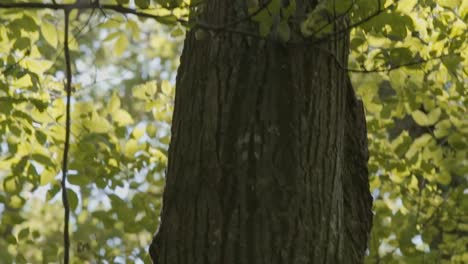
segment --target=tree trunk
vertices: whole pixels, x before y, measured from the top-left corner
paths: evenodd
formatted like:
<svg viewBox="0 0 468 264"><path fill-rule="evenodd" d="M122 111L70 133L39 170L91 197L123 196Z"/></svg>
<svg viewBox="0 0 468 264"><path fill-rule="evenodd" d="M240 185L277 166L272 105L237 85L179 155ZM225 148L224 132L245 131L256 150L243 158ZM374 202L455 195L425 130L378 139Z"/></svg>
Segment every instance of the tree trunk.
<svg viewBox="0 0 468 264"><path fill-rule="evenodd" d="M365 122L362 106L355 97L347 75L336 63L347 64L349 36L313 46L308 44L284 44L221 31L197 40L194 32L188 32L177 78L177 87L166 183L160 227L150 247L151 259L158 264L252 264L361 263L367 246L367 239L372 217L367 175L367 148ZM213 0L207 3L202 17L210 24L223 24L233 18L233 1ZM298 0L298 10L307 11L306 4Z"/></svg>

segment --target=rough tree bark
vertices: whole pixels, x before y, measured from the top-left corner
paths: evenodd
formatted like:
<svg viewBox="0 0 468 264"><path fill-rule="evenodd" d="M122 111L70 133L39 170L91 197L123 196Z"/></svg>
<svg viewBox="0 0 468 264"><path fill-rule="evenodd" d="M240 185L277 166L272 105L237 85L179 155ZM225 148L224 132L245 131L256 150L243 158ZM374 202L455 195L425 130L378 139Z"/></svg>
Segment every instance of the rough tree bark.
<svg viewBox="0 0 468 264"><path fill-rule="evenodd" d="M197 40L193 32L188 32L177 78L177 88L165 192L160 227L150 247L151 259L158 264L210 264L242 264L361 263L365 252L372 218L367 176L367 145L364 115L362 105L355 97L347 75L336 63L347 64L349 36L345 36L313 46L309 44L283 44L220 31ZM202 19L211 24L224 24L237 15L232 0L210 0L204 7ZM298 11L304 14L315 4L311 1L297 0Z"/></svg>

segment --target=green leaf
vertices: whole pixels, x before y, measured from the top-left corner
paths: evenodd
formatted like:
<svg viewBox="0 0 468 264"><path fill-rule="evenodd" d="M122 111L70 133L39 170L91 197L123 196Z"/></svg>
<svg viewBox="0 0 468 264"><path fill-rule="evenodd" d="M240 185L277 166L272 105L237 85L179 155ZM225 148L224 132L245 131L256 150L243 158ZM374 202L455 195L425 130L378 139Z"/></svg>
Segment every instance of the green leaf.
<svg viewBox="0 0 468 264"><path fill-rule="evenodd" d="M468 146L468 142L467 137L465 137L458 133L452 133L448 138L448 143L455 149L463 150L467 148Z"/></svg>
<svg viewBox="0 0 468 264"><path fill-rule="evenodd" d="M41 23L41 32L44 38L52 47L56 48L58 43L57 29L56 26L46 21L45 21Z"/></svg>
<svg viewBox="0 0 468 264"><path fill-rule="evenodd" d="M283 0L271 0L267 7L267 11L274 16L278 15L280 12L280 8L281 10Z"/></svg>
<svg viewBox="0 0 468 264"><path fill-rule="evenodd" d="M106 118L102 117L97 114L93 114L91 119L88 119L83 121L83 125L91 132L98 133L108 133L112 128L111 124L107 120Z"/></svg>
<svg viewBox="0 0 468 264"><path fill-rule="evenodd" d="M42 164L47 167L55 167L55 165L51 158L45 155L39 153L35 153L31 155L31 158L36 161Z"/></svg>
<svg viewBox="0 0 468 264"><path fill-rule="evenodd" d="M447 120L443 120L437 123L435 127L434 134L437 138L441 138L447 136L450 132L452 126L450 120L446 119Z"/></svg>
<svg viewBox="0 0 468 264"><path fill-rule="evenodd" d="M439 182L441 184L446 185L450 184L451 180L452 180L451 177L450 173L444 171L440 171L442 172L437 173L436 178L437 182Z"/></svg>
<svg viewBox="0 0 468 264"><path fill-rule="evenodd" d="M437 3L442 6L445 7L452 9L454 9L461 4L460 3L461 0L438 0Z"/></svg>
<svg viewBox="0 0 468 264"><path fill-rule="evenodd" d="M297 7L297 5L296 0L290 0L288 6L282 8L282 10L283 18L286 20L295 14ZM343 0L346 2L351 1L349 0Z"/></svg>
<svg viewBox="0 0 468 264"><path fill-rule="evenodd" d="M27 156L23 156L12 168L13 175L16 176L20 176L24 175L26 170L26 166L28 163L29 157Z"/></svg>
<svg viewBox="0 0 468 264"><path fill-rule="evenodd" d="M14 20L15 26L19 26L22 30L24 30L28 32L33 32L37 30L37 24L35 20L30 16L25 14L21 19Z"/></svg>
<svg viewBox="0 0 468 264"><path fill-rule="evenodd" d="M54 180L57 175L57 173L55 170L55 168L47 168L43 170L40 176L40 185L42 186L46 185L50 183Z"/></svg>
<svg viewBox="0 0 468 264"><path fill-rule="evenodd" d="M163 80L161 85L161 89L162 91L165 95L169 95L173 94L174 88L173 90L172 86L169 81L165 80Z"/></svg>
<svg viewBox="0 0 468 264"><path fill-rule="evenodd" d="M178 37L184 35L185 33L183 29L179 27L178 27L171 32L171 36L175 38L176 37Z"/></svg>
<svg viewBox="0 0 468 264"><path fill-rule="evenodd" d="M407 152L406 151L405 157L409 159L413 158L416 153L422 148L428 144L432 139L432 136L428 134L423 134L423 135L414 140L414 141Z"/></svg>
<svg viewBox="0 0 468 264"><path fill-rule="evenodd" d="M421 126L429 126L434 125L439 119L441 114L441 110L440 108L436 108L427 114L427 115L423 112L419 110L412 112L412 117L417 124Z"/></svg>
<svg viewBox="0 0 468 264"><path fill-rule="evenodd" d="M412 117L415 122L420 125L425 126L426 123L428 123L428 119L425 113L419 110L417 110L411 113Z"/></svg>
<svg viewBox="0 0 468 264"><path fill-rule="evenodd" d="M166 25L172 25L176 24L177 20L177 17L173 15L165 15L167 16L162 16L154 18L158 21L158 22Z"/></svg>
<svg viewBox="0 0 468 264"><path fill-rule="evenodd" d="M16 40L13 46L16 49L20 50L24 50L29 49L31 44L31 40L30 39L25 37L21 37Z"/></svg>
<svg viewBox="0 0 468 264"><path fill-rule="evenodd" d="M127 48L129 44L129 42L126 35L125 34L121 34L121 35L116 41L114 47L114 53L117 57L121 57Z"/></svg>
<svg viewBox="0 0 468 264"><path fill-rule="evenodd" d="M287 21L286 20L282 20L284 21L281 21L278 27L278 33L281 41L285 43L286 42L290 39L290 33L291 33L289 25Z"/></svg>
<svg viewBox="0 0 468 264"><path fill-rule="evenodd" d="M11 194L16 193L17 193L22 190L20 185L19 178L14 176L11 176L6 178L3 181L3 185L4 191Z"/></svg>
<svg viewBox="0 0 468 264"><path fill-rule="evenodd" d="M148 8L150 4L150 0L135 0L135 4L140 8L142 9L146 9Z"/></svg>
<svg viewBox="0 0 468 264"><path fill-rule="evenodd" d="M440 118L442 111L441 113L441 108L436 108L432 110L431 110L427 116L428 120L428 124L429 126L435 124Z"/></svg>
<svg viewBox="0 0 468 264"><path fill-rule="evenodd" d="M133 97L140 99L147 100L152 99L155 94L157 90L157 86L155 81L151 81L140 85L134 86L133 89L132 93Z"/></svg>
<svg viewBox="0 0 468 264"><path fill-rule="evenodd" d="M119 109L113 112L112 113L112 120L119 126L127 126L133 124L134 122L130 114L126 111L122 109Z"/></svg>
<svg viewBox="0 0 468 264"><path fill-rule="evenodd" d="M9 206L14 209L18 209L22 207L24 205L25 201L26 200L22 197L18 195L12 195L7 203L8 205Z"/></svg>
<svg viewBox="0 0 468 264"><path fill-rule="evenodd" d="M395 49L391 49L388 55L388 63L392 66L396 66L414 61L412 51L408 48L393 48Z"/></svg>
<svg viewBox="0 0 468 264"><path fill-rule="evenodd" d="M391 147L394 151L399 157L403 157L409 148L412 141L407 132L408 131L405 131L402 133L395 139L391 142Z"/></svg>
<svg viewBox="0 0 468 264"><path fill-rule="evenodd" d="M259 32L260 36L264 37L268 36L271 30L272 23L264 22L263 22L259 24Z"/></svg>
<svg viewBox="0 0 468 264"><path fill-rule="evenodd" d="M156 126L152 124L148 124L146 127L146 133L147 133L149 137L154 138L156 136L157 130Z"/></svg>
<svg viewBox="0 0 468 264"><path fill-rule="evenodd" d="M86 185L91 183L91 180L90 175L95 173L95 168L89 168L89 170L85 170L86 175L70 175L68 178L68 180L71 184L79 186L86 186Z"/></svg>
<svg viewBox="0 0 468 264"><path fill-rule="evenodd" d="M120 104L120 99L117 93L114 92L111 97L111 98L107 107L107 111L110 113L111 113L118 110L120 108L121 102Z"/></svg>
<svg viewBox="0 0 468 264"><path fill-rule="evenodd" d="M18 234L18 240L23 240L29 236L29 227L22 229Z"/></svg>
<svg viewBox="0 0 468 264"><path fill-rule="evenodd" d="M5 235L5 237L4 237L6 242L8 242L8 244L12 244L13 245L17 244L17 240L15 236L12 234L7 232Z"/></svg>
<svg viewBox="0 0 468 264"><path fill-rule="evenodd" d="M131 139L127 141L124 147L124 154L129 158L134 158L135 153L139 150L138 142L134 139Z"/></svg>
<svg viewBox="0 0 468 264"><path fill-rule="evenodd" d="M77 209L79 198L78 200L78 195L71 189L67 189L68 200L70 207L70 209L74 211L75 210Z"/></svg>
<svg viewBox="0 0 468 264"><path fill-rule="evenodd" d="M122 5L130 3L129 2L129 0L116 0L118 4Z"/></svg>
<svg viewBox="0 0 468 264"><path fill-rule="evenodd" d="M269 12L265 9L252 18L252 20L257 22L259 26L259 34L263 37L265 37L269 35L273 22L272 16L271 16Z"/></svg>
<svg viewBox="0 0 468 264"><path fill-rule="evenodd" d="M46 196L48 201L49 201L55 197L59 192L61 189L59 184L52 184L52 187L47 191L47 195Z"/></svg>
<svg viewBox="0 0 468 264"><path fill-rule="evenodd" d="M442 63L452 72L456 72L457 68L461 65L460 64L463 60L464 59L459 56L455 55L451 55L453 56L448 56L441 59Z"/></svg>
<svg viewBox="0 0 468 264"><path fill-rule="evenodd" d="M136 127L135 127L132 133L132 137L138 140L139 139L143 136L144 136L145 131L146 130L139 126L138 126Z"/></svg>

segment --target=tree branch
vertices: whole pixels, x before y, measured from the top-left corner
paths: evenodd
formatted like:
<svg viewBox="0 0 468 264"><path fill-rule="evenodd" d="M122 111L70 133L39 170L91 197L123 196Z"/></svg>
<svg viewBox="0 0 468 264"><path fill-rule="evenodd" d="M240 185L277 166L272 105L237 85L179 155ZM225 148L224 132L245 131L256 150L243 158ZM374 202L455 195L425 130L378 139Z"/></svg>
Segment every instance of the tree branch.
<svg viewBox="0 0 468 264"><path fill-rule="evenodd" d="M385 72L389 72L397 69L411 66L424 64L434 60L436 60L440 59L454 55L461 55L457 53L453 53L455 54L449 54L441 55L439 56L426 59L422 59L416 60L410 62L392 66L384 68L377 68L369 70L365 69L356 69L342 68L349 72L358 73L370 73Z"/></svg>
<svg viewBox="0 0 468 264"><path fill-rule="evenodd" d="M101 5L98 1L94 1L90 3L59 4L51 3L9 3L5 4L0 2L0 8L7 9L46 9L72 11L70 10L77 9L81 10L86 9L90 9L111 10L123 14L132 14L141 17L147 18L158 19L166 17L167 16L161 16L150 14L143 12L130 8L125 7L120 5L113 5L107 4ZM183 23L187 23L187 21L183 19L177 19L177 22Z"/></svg>
<svg viewBox="0 0 468 264"><path fill-rule="evenodd" d="M62 200L64 208L64 228L63 232L64 246L64 264L69 264L70 239L69 234L69 229L70 207L68 199L67 187L66 187L68 164L68 157L70 141L71 125L71 98L72 88L71 90L72 77L70 55L69 47L68 43L69 33L69 17L70 9L64 9L65 17L64 48L66 68L66 81L65 85L66 95L66 109L65 132L65 138L63 154L62 165L62 177L61 181L62 195Z"/></svg>
<svg viewBox="0 0 468 264"><path fill-rule="evenodd" d="M7 3L9 4L0 3L0 9L41 9L63 10L84 9L90 9L111 10L123 14L130 14L145 18L158 19L164 18L168 16L161 16L150 14L136 10L136 9L129 8L119 5L113 5L107 4L101 5L98 1L94 1L90 3L61 4L51 3ZM271 0L269 0L253 12L252 13L240 18L222 25L212 25L201 22L197 22L194 27L199 28L216 31L225 31L238 34L247 35L253 37L262 38L260 35L253 33L233 28L232 27L245 21L255 16L267 7ZM177 18L176 21L183 24L187 24L190 22L184 19Z"/></svg>

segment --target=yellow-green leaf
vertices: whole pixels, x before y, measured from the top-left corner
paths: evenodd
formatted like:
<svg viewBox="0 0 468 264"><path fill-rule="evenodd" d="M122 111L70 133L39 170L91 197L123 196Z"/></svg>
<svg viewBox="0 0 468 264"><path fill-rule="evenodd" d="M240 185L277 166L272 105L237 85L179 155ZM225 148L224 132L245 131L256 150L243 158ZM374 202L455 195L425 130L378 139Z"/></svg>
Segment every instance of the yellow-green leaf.
<svg viewBox="0 0 468 264"><path fill-rule="evenodd" d="M30 232L28 231L30 231L28 227L24 228L18 233L18 240L23 240L28 237Z"/></svg>
<svg viewBox="0 0 468 264"><path fill-rule="evenodd" d="M428 126L433 125L438 121L441 115L441 109L439 108L435 108L429 112L427 116L428 120Z"/></svg>
<svg viewBox="0 0 468 264"><path fill-rule="evenodd" d="M26 58L19 64L24 67L30 71L40 75L52 67L53 63L52 61L35 59Z"/></svg>
<svg viewBox="0 0 468 264"><path fill-rule="evenodd" d="M41 23L41 32L44 38L52 47L56 48L58 43L58 39L56 26L55 26L50 23L46 21L45 21Z"/></svg>
<svg viewBox="0 0 468 264"><path fill-rule="evenodd" d="M409 159L413 157L419 150L431 141L432 137L432 136L428 134L425 134L416 139L414 141L407 152L406 153L405 157Z"/></svg>
<svg viewBox="0 0 468 264"><path fill-rule="evenodd" d="M436 176L436 181L440 183L446 185L450 184L451 180L451 176L448 172L444 171L440 171Z"/></svg>
<svg viewBox="0 0 468 264"><path fill-rule="evenodd" d="M148 124L146 127L146 133L147 133L149 137L155 137L157 132L157 128L152 124Z"/></svg>
<svg viewBox="0 0 468 264"><path fill-rule="evenodd" d="M25 201L25 199L18 195L15 195L11 197L8 202L8 206L9 206L14 209L16 209L20 208L24 205Z"/></svg>
<svg viewBox="0 0 468 264"><path fill-rule="evenodd" d="M169 81L165 80L162 83L161 88L163 93L167 95L171 95L172 91L173 90L171 85Z"/></svg>
<svg viewBox="0 0 468 264"><path fill-rule="evenodd" d="M437 123L435 127L434 134L437 138L441 138L447 135L450 131L452 125L451 124L450 120L446 119Z"/></svg>
<svg viewBox="0 0 468 264"><path fill-rule="evenodd" d="M105 133L109 132L112 128L111 124L104 118L94 113L91 119L88 119L83 121L83 125L90 131L96 133Z"/></svg>
<svg viewBox="0 0 468 264"><path fill-rule="evenodd" d="M126 111L122 109L117 109L117 110L111 113L112 117L112 120L119 126L126 126L134 123L134 122L130 114Z"/></svg>
<svg viewBox="0 0 468 264"><path fill-rule="evenodd" d="M118 97L117 93L113 93L110 100L108 105L107 108L108 113L112 113L120 108L120 104L121 104L119 96Z"/></svg>
<svg viewBox="0 0 468 264"><path fill-rule="evenodd" d="M125 51L128 46L129 42L126 35L122 34L116 41L114 47L114 53L117 57L121 57Z"/></svg>
<svg viewBox="0 0 468 264"><path fill-rule="evenodd" d="M4 179L3 183L4 191L11 194L12 193L16 193L20 191L20 186L18 178L14 176L12 176Z"/></svg>
<svg viewBox="0 0 468 264"><path fill-rule="evenodd" d="M51 183L55 178L57 174L57 172L56 172L50 168L47 168L41 173L40 178L40 185L45 185Z"/></svg>
<svg viewBox="0 0 468 264"><path fill-rule="evenodd" d="M460 5L460 0L438 0L437 3L442 6L445 7L452 9L453 9Z"/></svg>
<svg viewBox="0 0 468 264"><path fill-rule="evenodd" d="M24 88L32 86L32 82L31 78L29 74L27 74L22 77L12 82L13 86L21 88Z"/></svg>
<svg viewBox="0 0 468 264"><path fill-rule="evenodd" d="M157 90L156 82L155 81L151 81L146 83L145 83L134 87L132 93L135 98L146 100L150 99L153 97Z"/></svg>
<svg viewBox="0 0 468 264"><path fill-rule="evenodd" d="M145 129L143 127L139 126L138 126L133 130L132 134L133 138L137 139L141 138L144 134L145 133Z"/></svg>
<svg viewBox="0 0 468 264"><path fill-rule="evenodd" d="M135 153L139 150L138 145L138 144L137 140L133 139L131 139L127 141L124 147L124 153L127 157L132 158L134 158Z"/></svg>
<svg viewBox="0 0 468 264"><path fill-rule="evenodd" d="M412 112L412 117L417 124L421 126L430 126L434 124L439 120L441 114L441 110L440 108L436 108L427 114L419 110Z"/></svg>

